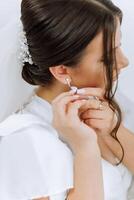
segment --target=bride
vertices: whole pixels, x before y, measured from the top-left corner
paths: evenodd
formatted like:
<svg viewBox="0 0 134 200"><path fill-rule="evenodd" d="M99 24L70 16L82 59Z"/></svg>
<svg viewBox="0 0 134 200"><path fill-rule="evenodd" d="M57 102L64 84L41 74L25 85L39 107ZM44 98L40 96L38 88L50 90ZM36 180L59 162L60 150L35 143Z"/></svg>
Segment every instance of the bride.
<svg viewBox="0 0 134 200"><path fill-rule="evenodd" d="M19 53L18 59L22 68L22 78L31 85L38 86L34 91L32 97L24 105L22 109L18 110L1 122L0 127L0 198L3 200L26 200L30 199L43 200L103 200L132 200L132 175L134 172L133 152L134 148L134 137L129 126L125 127L126 121L130 121L127 115L123 119L124 102L119 95L120 107L114 98L116 90L113 83L118 80L118 75L124 67L127 67L128 61L121 49L121 31L122 11L109 0L97 0L93 1L89 0L45 0L22 0L21 11L22 32L20 34L20 50L16 49Z"/></svg>

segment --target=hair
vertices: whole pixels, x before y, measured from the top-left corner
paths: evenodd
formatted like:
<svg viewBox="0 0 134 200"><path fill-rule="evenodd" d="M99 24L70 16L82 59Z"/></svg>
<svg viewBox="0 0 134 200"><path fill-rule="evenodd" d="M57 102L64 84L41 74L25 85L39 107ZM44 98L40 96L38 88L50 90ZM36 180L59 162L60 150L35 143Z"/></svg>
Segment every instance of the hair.
<svg viewBox="0 0 134 200"><path fill-rule="evenodd" d="M120 108L114 99L114 96L116 89L113 92L113 68L117 70L115 47L115 38L117 23L117 16L122 23L122 11L109 0L22 0L21 9L21 19L27 39L30 53L34 64L25 63L22 70L22 76L24 80L30 84L44 86L52 84L54 78L49 69L51 67L59 65L64 65L68 67L77 67L84 54L85 49L98 33L103 32L103 59L106 75L107 82L106 87L105 98L109 103L109 105L116 114L118 118L118 121L115 127L112 131L111 134L119 143L122 149L123 154L121 159L119 163L121 163L123 159L124 155L124 151L122 146L120 142L117 137L117 132L120 125L122 119L121 114Z"/></svg>

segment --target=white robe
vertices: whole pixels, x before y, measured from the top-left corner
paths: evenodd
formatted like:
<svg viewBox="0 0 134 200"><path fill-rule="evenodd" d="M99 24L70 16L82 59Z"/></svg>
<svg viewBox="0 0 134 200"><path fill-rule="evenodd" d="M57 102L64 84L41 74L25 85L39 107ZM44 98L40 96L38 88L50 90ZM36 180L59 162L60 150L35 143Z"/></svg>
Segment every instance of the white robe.
<svg viewBox="0 0 134 200"><path fill-rule="evenodd" d="M67 144L61 141L58 134L51 124L52 120L52 109L50 104L36 95L24 106L22 110L11 115L0 124L0 173L0 200L27 200L49 196L51 200L65 200L68 190L73 187L73 155ZM132 177L131 173L122 164L119 166L114 166L102 159L103 175L105 196L105 200L134 200L134 195L132 198L128 198L128 190L130 186Z"/></svg>

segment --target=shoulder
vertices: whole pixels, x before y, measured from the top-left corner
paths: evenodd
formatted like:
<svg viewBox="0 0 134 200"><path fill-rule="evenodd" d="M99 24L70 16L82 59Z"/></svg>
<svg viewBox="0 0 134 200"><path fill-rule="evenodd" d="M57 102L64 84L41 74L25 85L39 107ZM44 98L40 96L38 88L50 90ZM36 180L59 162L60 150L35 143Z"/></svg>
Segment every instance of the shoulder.
<svg viewBox="0 0 134 200"><path fill-rule="evenodd" d="M4 166L9 166L21 164L24 168L29 169L29 166L33 168L32 166L37 167L41 167L45 166L50 167L55 165L55 169L58 162L59 163L65 163L70 160L71 162L72 157L72 153L67 144L63 143L57 136L55 130L51 127L49 126L43 127L37 124L35 124L30 126L23 129L20 129L16 131L11 133L11 134L0 138L0 163L4 163ZM11 171L9 167L3 170L7 170ZM20 170L21 170L20 166L19 167L16 169ZM14 167L16 174L17 172L15 168ZM41 163L41 166L37 166L40 165Z"/></svg>
<svg viewBox="0 0 134 200"><path fill-rule="evenodd" d="M5 200L10 190L13 195L10 196L10 199L20 199L19 196L24 198L25 193L30 197L35 195L35 197L41 194L55 194L57 190L61 191L68 186L72 184L72 173L73 165L72 161L73 157L71 152L67 145L60 140L57 136L57 132L48 124L37 123L27 123L24 119L20 118L16 118L12 117L3 123L6 123L0 126L0 130L3 135L0 141L0 185L3 185L3 187L0 191L0 196L1 198L4 191L4 195ZM29 125L27 126L16 124L23 120ZM8 126L4 126L9 122ZM15 123L18 128L15 128ZM6 134L2 131L6 131ZM64 174L66 170L66 175ZM9 123L11 126L10 128Z"/></svg>
<svg viewBox="0 0 134 200"><path fill-rule="evenodd" d="M36 124L43 124L44 126L47 125L46 123L42 121L39 117L29 113L22 114L18 113L15 113L9 116L4 120L0 123L0 136L6 136L28 127L31 125Z"/></svg>
<svg viewBox="0 0 134 200"><path fill-rule="evenodd" d="M60 140L57 132L52 126L52 125L37 117L31 114L26 114L20 115L22 114L16 114L18 115L13 115L9 116L6 120L1 123L0 124L0 139L1 137L0 144L0 148L8 146L8 150L10 147L10 143L14 148L18 148L18 151L24 144L25 148L30 148L29 149L33 147L40 148L43 146L46 150L47 152L47 149L51 149L51 151L53 151L60 150L60 148L64 150L64 149L69 151L69 149L67 145Z"/></svg>

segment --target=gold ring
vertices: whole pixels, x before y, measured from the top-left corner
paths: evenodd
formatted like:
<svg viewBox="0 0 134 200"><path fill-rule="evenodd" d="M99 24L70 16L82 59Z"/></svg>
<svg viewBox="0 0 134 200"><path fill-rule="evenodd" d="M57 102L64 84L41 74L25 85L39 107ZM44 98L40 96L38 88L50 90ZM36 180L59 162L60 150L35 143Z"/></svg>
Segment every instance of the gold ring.
<svg viewBox="0 0 134 200"><path fill-rule="evenodd" d="M104 102L100 100L99 107L98 108L99 110L103 110L103 104L102 103Z"/></svg>

